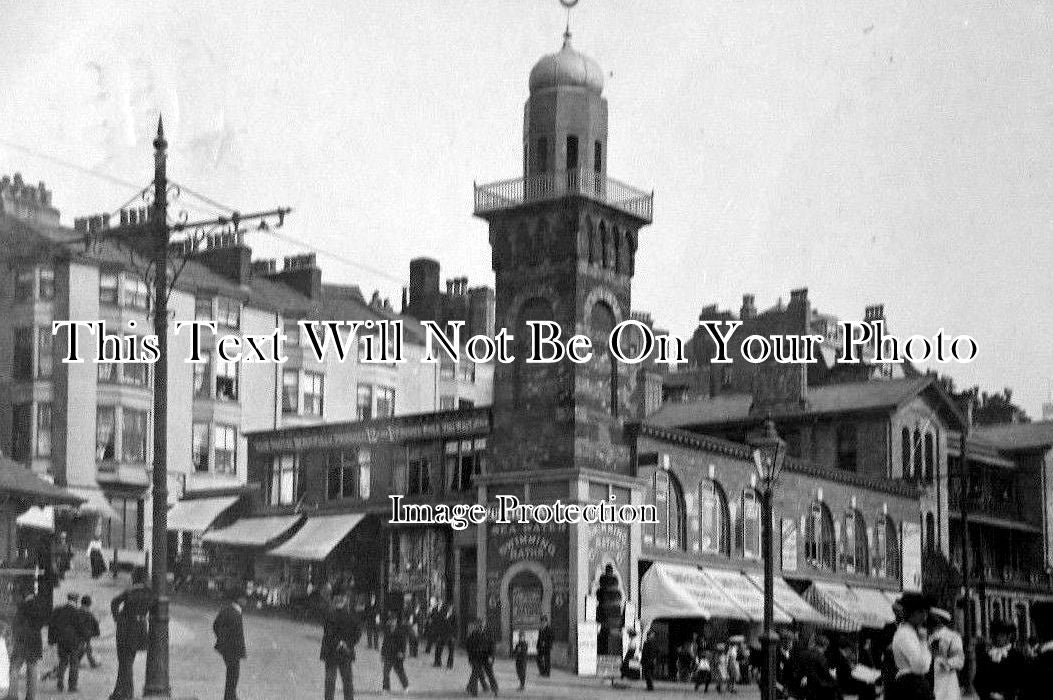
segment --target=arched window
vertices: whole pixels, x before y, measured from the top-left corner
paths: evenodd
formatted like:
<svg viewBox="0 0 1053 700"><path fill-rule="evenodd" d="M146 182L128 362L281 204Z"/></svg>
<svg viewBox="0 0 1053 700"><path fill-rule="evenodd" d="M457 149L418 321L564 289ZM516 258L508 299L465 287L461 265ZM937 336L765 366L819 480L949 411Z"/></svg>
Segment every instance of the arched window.
<svg viewBox="0 0 1053 700"><path fill-rule="evenodd" d="M937 539L936 524L934 514L930 512L925 516L926 539L926 543L928 551L936 551L937 547Z"/></svg>
<svg viewBox="0 0 1053 700"><path fill-rule="evenodd" d="M879 519L875 528L875 558L873 563L874 573L879 576L883 576L895 580L899 580L901 567L899 548L899 540L896 526L893 520L886 515L882 515Z"/></svg>
<svg viewBox="0 0 1053 700"><path fill-rule="evenodd" d="M736 549L744 558L759 558L761 551L761 503L759 495L752 489L745 489L741 496L738 522L736 528Z"/></svg>
<svg viewBox="0 0 1053 700"><path fill-rule="evenodd" d="M658 511L658 518L661 523L656 526L656 546L673 550L684 550L686 543L686 528L684 498L682 489L675 475L668 470L660 469L656 474L656 495L655 504Z"/></svg>
<svg viewBox="0 0 1053 700"><path fill-rule="evenodd" d="M807 562L816 568L831 571L835 569L835 553L836 549L833 522L829 509L822 503L817 501L812 504L805 526L805 557Z"/></svg>
<svg viewBox="0 0 1053 700"><path fill-rule="evenodd" d="M925 482L933 483L935 474L934 463L934 439L931 432L926 432L924 439Z"/></svg>
<svg viewBox="0 0 1053 700"><path fill-rule="evenodd" d="M589 265L595 264L594 253L596 244L595 237L595 229L590 219L586 224L587 230L587 244L588 248L587 253L587 260Z"/></svg>
<svg viewBox="0 0 1053 700"><path fill-rule="evenodd" d="M605 223L601 222L600 227L601 250L600 263L602 267L607 268L609 264L610 236Z"/></svg>
<svg viewBox="0 0 1053 700"><path fill-rule="evenodd" d="M620 272L621 252L620 253L621 246L620 244L621 234L619 230L615 229L613 233L613 244L612 267L615 272Z"/></svg>
<svg viewBox="0 0 1053 700"><path fill-rule="evenodd" d="M909 428L905 427L902 430L902 443L901 447L902 451L902 474L904 479L909 479L911 472L911 436Z"/></svg>
<svg viewBox="0 0 1053 700"><path fill-rule="evenodd" d="M607 303L601 301L594 304L589 314L589 329L594 349L599 357L604 357L609 363L609 412L612 417L617 417L619 413L619 363L610 355L608 343L608 339L615 325L615 316L613 311Z"/></svg>
<svg viewBox="0 0 1053 700"><path fill-rule="evenodd" d="M700 548L702 552L716 553L726 556L730 556L730 522L728 505L726 496L720 485L712 479L704 479L699 486L699 504Z"/></svg>
<svg viewBox="0 0 1053 700"><path fill-rule="evenodd" d="M530 354L530 336L529 329L526 325L526 321L553 320L552 307L546 299L535 298L524 303L519 312L516 322L516 330L514 334L513 399L515 407L522 407L544 398L553 399L557 390L542 379L552 365L526 363L526 359Z"/></svg>
<svg viewBox="0 0 1053 700"><path fill-rule="evenodd" d="M845 567L846 572L851 573L868 574L870 569L869 545L864 517L860 511L851 509L846 512L844 522L844 545Z"/></svg>
<svg viewBox="0 0 1053 700"><path fill-rule="evenodd" d="M923 477L923 458L921 446L922 442L921 433L919 429L915 428L913 436L913 442L912 446L913 454L913 478L920 481Z"/></svg>

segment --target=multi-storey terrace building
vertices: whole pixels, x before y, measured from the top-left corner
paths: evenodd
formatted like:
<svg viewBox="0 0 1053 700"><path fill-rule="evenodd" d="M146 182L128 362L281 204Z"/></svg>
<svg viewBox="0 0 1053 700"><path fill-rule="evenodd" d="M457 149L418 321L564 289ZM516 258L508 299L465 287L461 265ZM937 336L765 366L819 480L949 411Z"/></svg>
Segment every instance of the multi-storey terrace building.
<svg viewBox="0 0 1053 700"><path fill-rule="evenodd" d="M190 364L191 336L187 330L170 334L168 405L169 492L177 496L238 487L246 482L246 431L333 421L358 420L435 410L451 401L465 406L490 403L492 368L486 364L461 367L423 363L423 333L416 319L401 316L377 297L368 303L355 287L323 284L313 255L288 257L280 270L274 261L254 261L240 234L210 238L205 249L193 256L176 281L169 304L173 321L214 320L220 333L265 334L284 329L288 363L223 363L211 352L215 341L206 332L204 362ZM152 367L146 363L63 363L69 331L52 332L53 321L105 322L107 332L128 340L151 332L149 289L140 274L136 253L108 243L85 247L84 230L107 225L100 219L78 220L74 229L62 227L47 189L27 186L18 178L2 180L0 228L4 274L0 288L0 450L86 499L82 512L96 515L59 526L72 528L75 539L87 538L96 527L107 548L140 552L149 540L149 468L152 450ZM363 362L361 348L341 362L332 351L320 363L309 350L298 321L399 320L405 321L405 363L373 364ZM78 334L80 354L93 359L98 338L85 331ZM182 519L178 506L171 516L177 528Z"/></svg>

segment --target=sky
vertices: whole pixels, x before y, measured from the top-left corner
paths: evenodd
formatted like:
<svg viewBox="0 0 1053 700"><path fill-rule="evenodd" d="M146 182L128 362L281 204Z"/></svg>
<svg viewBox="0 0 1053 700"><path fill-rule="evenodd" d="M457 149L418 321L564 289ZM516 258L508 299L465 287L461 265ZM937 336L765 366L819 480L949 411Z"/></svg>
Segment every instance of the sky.
<svg viewBox="0 0 1053 700"><path fill-rule="evenodd" d="M1048 3L961 0L816 2L581 0L571 14L574 47L601 63L609 112L609 175L655 193L655 222L641 233L632 303L677 336L690 336L702 306L713 303L737 311L744 293L754 293L762 310L804 286L815 309L859 321L867 304L884 303L892 333L971 335L978 341L979 357L969 365L930 365L963 386L1007 387L1034 418L1053 389L1053 34ZM538 58L559 49L567 15L556 0L274 2L7 3L0 64L0 172L47 183L64 220L120 206L152 175L151 145L158 112L164 113L171 178L219 203L245 211L282 206L295 208L282 233L317 250L326 281L355 284L398 302L411 258L423 255L439 259L444 277L469 276L471 284L493 284L486 225L471 215L473 184L521 176L522 118L529 71ZM305 253L294 243L255 233L249 242L260 257ZM192 216L211 211L184 196Z"/></svg>

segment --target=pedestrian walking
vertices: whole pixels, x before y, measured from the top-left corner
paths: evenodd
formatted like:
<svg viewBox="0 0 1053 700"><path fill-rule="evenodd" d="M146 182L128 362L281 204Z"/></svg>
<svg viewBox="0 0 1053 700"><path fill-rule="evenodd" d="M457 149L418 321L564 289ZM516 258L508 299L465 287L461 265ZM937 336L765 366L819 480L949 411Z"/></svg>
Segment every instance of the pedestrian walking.
<svg viewBox="0 0 1053 700"><path fill-rule="evenodd" d="M498 686L493 669L495 645L493 637L483 623L475 622L465 642L465 646L471 670L467 688L468 693L473 696L477 696L479 683L485 683L494 695L498 696Z"/></svg>
<svg viewBox="0 0 1053 700"><path fill-rule="evenodd" d="M736 687L741 680L740 667L740 651L737 643L729 643L726 652L726 688L728 692L733 694L737 692Z"/></svg>
<svg viewBox="0 0 1053 700"><path fill-rule="evenodd" d="M641 652L641 672L648 691L654 691L653 678L658 656L658 645L654 630L648 630Z"/></svg>
<svg viewBox="0 0 1053 700"><path fill-rule="evenodd" d="M519 682L519 691L525 690L527 660L529 648L524 632L521 629L518 634L518 638L517 642L513 648L513 654L516 672Z"/></svg>
<svg viewBox="0 0 1053 700"><path fill-rule="evenodd" d="M441 613L436 623L434 631L435 636L434 667L442 667L443 649L447 649L447 668L453 668L454 649L456 638L456 620L452 605L448 602L443 604Z"/></svg>
<svg viewBox="0 0 1053 700"><path fill-rule="evenodd" d="M553 635L548 616L542 616L541 621L541 627L539 630L537 644L537 664L540 677L549 677L551 669L551 652L553 644Z"/></svg>
<svg viewBox="0 0 1053 700"><path fill-rule="evenodd" d="M429 598L429 604L426 616L423 622L423 629L422 631L425 642L424 655L431 654L434 643L435 627L440 617L441 611L437 600L434 596Z"/></svg>
<svg viewBox="0 0 1053 700"><path fill-rule="evenodd" d="M350 600L347 594L341 592L333 596L333 604L326 613L324 624L320 655L325 667L324 694L325 700L334 700L336 677L339 672L341 678L344 700L353 700L353 662L355 658L355 647L361 635L360 627L350 609Z"/></svg>
<svg viewBox="0 0 1053 700"><path fill-rule="evenodd" d="M49 613L48 606L31 591L24 596L17 606L12 626L11 650L9 657L9 684L7 698L11 700L17 699L20 682L21 668L25 666L26 682L25 700L35 700L37 681L37 665L42 656L43 648L41 634L43 626L47 623Z"/></svg>
<svg viewBox="0 0 1053 700"><path fill-rule="evenodd" d="M409 658L416 658L418 655L420 641L421 627L423 616L420 604L416 602L406 622L406 627Z"/></svg>
<svg viewBox="0 0 1053 700"><path fill-rule="evenodd" d="M91 639L91 631L79 608L80 596L76 593L68 593L66 604L57 608L53 611L49 621L48 644L56 646L59 660L57 671L57 688L60 692L65 690L68 670L68 688L71 693L77 691L80 660L86 644Z"/></svg>
<svg viewBox="0 0 1053 700"><path fill-rule="evenodd" d="M712 680L712 668L708 653L701 642L696 643L693 675L694 691L697 691L700 685L704 687L703 692L708 693L709 687Z"/></svg>
<svg viewBox="0 0 1053 700"><path fill-rule="evenodd" d="M216 640L214 647L224 661L226 671L225 675L224 700L237 700L237 686L239 681L241 661L247 657L244 637L243 610L246 601L244 593L239 593L236 598L220 609L213 623L213 629Z"/></svg>
<svg viewBox="0 0 1053 700"><path fill-rule="evenodd" d="M93 539L89 544L87 552L91 571L91 575L93 579L98 579L106 570L106 565L103 553L101 540Z"/></svg>
<svg viewBox="0 0 1053 700"><path fill-rule="evenodd" d="M85 629L89 632L89 637L84 646L84 652L83 656L87 659L90 668L94 669L98 668L100 664L95 657L92 646L92 639L96 638L100 636L100 629L98 620L91 609L93 602L91 596L85 595L80 599L80 611Z"/></svg>
<svg viewBox="0 0 1053 700"><path fill-rule="evenodd" d="M930 636L930 648L933 658L933 680L935 700L962 700L958 674L964 667L965 657L962 636L951 627L952 617L950 612L933 607L931 614L933 630Z"/></svg>
<svg viewBox="0 0 1053 700"><path fill-rule="evenodd" d="M146 586L146 570L142 567L136 567L132 573L133 585L111 600L111 612L115 621L116 643L118 662L117 676L114 690L109 700L130 700L134 695L133 667L137 653L146 649L148 642L148 615L156 609L156 597L151 589Z"/></svg>
<svg viewBox="0 0 1053 700"><path fill-rule="evenodd" d="M1024 674L1025 660L1021 652L1012 646L1013 625L997 619L992 625L992 642L978 653L974 686L981 700L1015 700Z"/></svg>
<svg viewBox="0 0 1053 700"><path fill-rule="evenodd" d="M390 691L390 674L393 669L402 686L403 691L407 692L409 683L404 667L404 662L407 650L407 634L406 629L397 615L392 615L388 620L380 650L382 665L382 691Z"/></svg>
<svg viewBox="0 0 1053 700"><path fill-rule="evenodd" d="M800 676L800 687L799 696L804 700L839 700L840 695L837 683L832 674L828 658L829 641L825 636L816 634L812 639L807 649L802 652L799 662L798 669Z"/></svg>
<svg viewBox="0 0 1053 700"><path fill-rule="evenodd" d="M904 620L897 629L893 638L891 648L896 667L896 675L891 686L886 688L885 697L889 700L932 700L933 694L927 678L932 662L932 655L929 649L924 628L930 607L925 597L917 593L905 593L900 600L903 611Z"/></svg>
<svg viewBox="0 0 1053 700"><path fill-rule="evenodd" d="M381 621L381 607L377 599L376 594L371 593L365 611L365 624L367 640L367 649L374 649L379 647L379 629Z"/></svg>

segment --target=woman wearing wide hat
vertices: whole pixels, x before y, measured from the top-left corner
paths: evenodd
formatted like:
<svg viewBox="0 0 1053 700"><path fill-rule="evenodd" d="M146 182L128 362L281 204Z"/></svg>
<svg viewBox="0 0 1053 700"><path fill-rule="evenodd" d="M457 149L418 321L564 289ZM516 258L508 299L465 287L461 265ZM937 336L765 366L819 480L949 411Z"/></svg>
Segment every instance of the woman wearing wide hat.
<svg viewBox="0 0 1053 700"><path fill-rule="evenodd" d="M886 700L933 700L933 692L928 680L928 675L932 662L932 656L928 645L926 631L924 625L929 614L930 604L923 595L915 593L905 593L900 600L903 611L903 620L898 627L893 637L891 648L896 668L896 675L885 694Z"/></svg>

